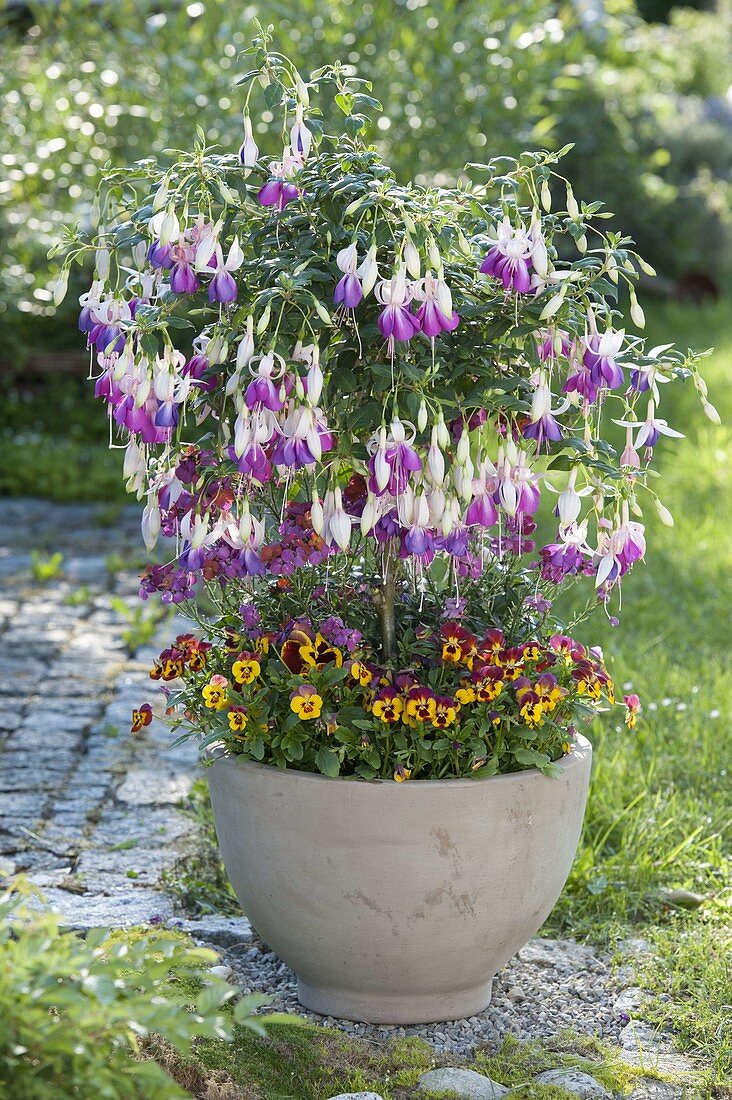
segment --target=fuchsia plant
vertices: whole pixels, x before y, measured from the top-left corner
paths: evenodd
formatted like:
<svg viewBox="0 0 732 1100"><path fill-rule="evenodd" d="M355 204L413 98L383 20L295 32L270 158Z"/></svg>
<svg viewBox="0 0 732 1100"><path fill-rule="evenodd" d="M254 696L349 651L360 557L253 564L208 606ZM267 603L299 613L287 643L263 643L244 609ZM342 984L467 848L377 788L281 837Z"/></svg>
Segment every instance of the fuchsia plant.
<svg viewBox="0 0 732 1100"><path fill-rule="evenodd" d="M165 167L149 161L103 176L97 238L76 240L68 261L96 250L96 272L79 320L92 354L96 390L125 449L126 488L144 501L142 530L149 551L163 535L162 562L145 570L140 594L182 606L201 627L205 641L186 635L163 654L152 675L178 685L168 699L177 721L258 759L336 774L415 776L482 774L535 765L551 770L566 749L577 714L613 691L599 654L583 649L553 615L561 591L581 582L615 616L623 578L646 551L642 509L652 504L670 521L648 478L659 437L680 435L657 416L664 381L691 376L713 419L695 360L666 345L649 349L622 327L617 300L627 293L635 327L644 325L634 286L640 270L652 274L626 237L600 230L606 214L599 202L580 205L556 169L561 153L531 153L468 167L478 181L451 188L402 186L361 135L375 102L364 83L337 64L304 80L263 35L254 43L239 155L205 148L204 136ZM282 117L284 148L278 161L259 155L248 106L256 88ZM345 135L327 135L314 93L331 94L345 118ZM536 543L541 500L550 500L557 521L544 545Z"/></svg>

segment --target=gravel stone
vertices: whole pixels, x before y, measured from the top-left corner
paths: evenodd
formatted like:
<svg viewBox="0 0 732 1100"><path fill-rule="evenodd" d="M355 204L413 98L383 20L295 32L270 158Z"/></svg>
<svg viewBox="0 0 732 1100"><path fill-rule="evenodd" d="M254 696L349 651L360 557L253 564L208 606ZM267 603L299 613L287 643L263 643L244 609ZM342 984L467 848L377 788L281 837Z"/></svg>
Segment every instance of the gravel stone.
<svg viewBox="0 0 732 1100"><path fill-rule="evenodd" d="M640 1083L636 1085L626 1098L626 1100L682 1100L685 1091L684 1086L649 1078L643 1078Z"/></svg>
<svg viewBox="0 0 732 1100"><path fill-rule="evenodd" d="M450 1091L460 1100L498 1100L509 1093L509 1089L485 1076L474 1071L462 1068L440 1068L428 1072L419 1076L418 1087L423 1091L446 1092Z"/></svg>
<svg viewBox="0 0 732 1100"><path fill-rule="evenodd" d="M537 1083L559 1087L585 1100L610 1100L611 1094L602 1084L589 1074L575 1069L564 1069L558 1068L541 1072L535 1079Z"/></svg>

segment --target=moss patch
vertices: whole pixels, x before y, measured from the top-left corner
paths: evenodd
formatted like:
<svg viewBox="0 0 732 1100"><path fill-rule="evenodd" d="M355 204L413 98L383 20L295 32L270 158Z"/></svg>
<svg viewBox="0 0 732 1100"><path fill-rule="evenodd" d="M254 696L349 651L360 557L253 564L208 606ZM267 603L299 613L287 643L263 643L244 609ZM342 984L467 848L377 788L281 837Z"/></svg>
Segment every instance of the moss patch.
<svg viewBox="0 0 732 1100"><path fill-rule="evenodd" d="M382 1044L351 1038L336 1030L321 1028L305 1022L273 1024L265 1040L239 1028L232 1044L209 1041L197 1043L194 1058L184 1061L163 1044L148 1044L147 1053L158 1059L183 1087L202 1100L323 1100L342 1092L374 1091L387 1100L440 1100L448 1094L423 1093L416 1088L419 1075L438 1066L461 1064L459 1058L436 1054L429 1044L413 1037ZM553 1068L577 1068L590 1073L614 1093L625 1093L640 1074L599 1041L568 1035L546 1043L529 1043L507 1038L498 1054L479 1052L466 1065L514 1089L513 1096L543 1100L570 1100L573 1095L557 1087L536 1085L533 1078L543 1070Z"/></svg>

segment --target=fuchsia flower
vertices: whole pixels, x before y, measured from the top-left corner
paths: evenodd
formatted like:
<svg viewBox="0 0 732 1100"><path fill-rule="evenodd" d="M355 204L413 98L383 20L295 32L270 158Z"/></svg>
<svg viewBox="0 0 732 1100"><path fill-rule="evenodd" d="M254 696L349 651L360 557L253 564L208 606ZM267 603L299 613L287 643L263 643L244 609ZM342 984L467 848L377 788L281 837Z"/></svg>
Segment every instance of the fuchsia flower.
<svg viewBox="0 0 732 1100"><path fill-rule="evenodd" d="M284 398L281 385L276 385L275 380L280 379L285 372L285 363L281 356L271 352L266 355L260 357L256 373L246 389L245 402L248 408L252 411L258 404L273 412L279 412L284 407ZM279 361L279 365L275 365L275 358Z"/></svg>
<svg viewBox="0 0 732 1100"><path fill-rule="evenodd" d="M292 153L286 145L281 162L272 162L270 166L272 177L258 192L257 198L261 206L273 206L282 211L287 204L300 196L300 190L295 184L289 181L289 177L302 168L304 159L298 152Z"/></svg>
<svg viewBox="0 0 732 1100"><path fill-rule="evenodd" d="M422 332L432 340L444 331L453 331L458 327L460 319L452 307L452 298L449 288L441 274L436 279L428 269L423 280L418 283L414 291L414 298L423 302L415 315Z"/></svg>
<svg viewBox="0 0 732 1100"><path fill-rule="evenodd" d="M216 272L209 286L209 302L213 303L230 304L236 300L238 293L237 285L231 273L239 269L243 262L244 256L237 237L235 237L228 254L226 261L224 261L221 246L216 244L213 255L210 262L215 266Z"/></svg>
<svg viewBox="0 0 732 1100"><path fill-rule="evenodd" d="M384 307L378 319L379 330L393 348L394 341L407 342L421 329L416 316L409 311L409 304L413 296L413 285L407 282L404 270L400 269L392 277L390 281L382 280L376 287L375 292L377 299Z"/></svg>
<svg viewBox="0 0 732 1100"><path fill-rule="evenodd" d="M537 259L545 264L546 252L544 242L538 227L527 230L521 222L517 227L512 226L507 215L496 227L493 246L489 250L480 268L481 273L488 274L500 280L506 290L514 290L518 293L529 293L531 289L531 270Z"/></svg>
<svg viewBox="0 0 732 1100"><path fill-rule="evenodd" d="M371 493L381 497L388 492L391 496L398 497L404 492L412 475L422 470L422 460L411 445L415 435L413 425L407 425L411 430L409 440L405 425L395 418L392 422L388 436L385 428L371 438L366 446L370 456L368 467L370 475L368 486Z"/></svg>
<svg viewBox="0 0 732 1100"><path fill-rule="evenodd" d="M170 248L170 256L172 263L169 279L171 290L177 294L193 294L199 289L200 283L193 268L195 257L195 250L193 246L179 243Z"/></svg>
<svg viewBox="0 0 732 1100"><path fill-rule="evenodd" d="M477 526L487 528L492 526L498 522L498 514L493 498L498 485L497 472L490 461L486 458L481 465L477 476L472 480L472 488L473 498L467 509L464 522L467 527Z"/></svg>
<svg viewBox="0 0 732 1100"><path fill-rule="evenodd" d="M655 417L655 402L651 399L648 404L647 414L645 422L615 420L614 423L626 428L629 432L638 428L638 434L635 440L634 451L645 445L649 456L661 435L674 438L684 438L683 434L669 427L666 420Z"/></svg>
<svg viewBox="0 0 732 1100"><path fill-rule="evenodd" d="M534 438L537 443L537 451L541 451L543 445L547 442L558 442L562 437L562 431L551 409L551 390L543 372L533 394L530 421L523 429L524 438ZM556 411L564 411L566 404Z"/></svg>
<svg viewBox="0 0 732 1100"><path fill-rule="evenodd" d="M589 372L592 384L597 387L605 386L610 389L614 389L623 384L624 378L623 368L616 362L616 357L621 349L625 334L623 330L616 331L609 328L601 335L594 331L582 338L581 343L584 348L582 361L584 366Z"/></svg>
<svg viewBox="0 0 732 1100"><path fill-rule="evenodd" d="M362 287L357 274L358 258L356 244L354 243L339 251L336 258L337 267L344 273L337 285L334 294L334 300L336 304L342 304L347 309L355 309L360 303L364 295Z"/></svg>
<svg viewBox="0 0 732 1100"><path fill-rule="evenodd" d="M611 585L629 570L633 563L644 556L646 547L644 525L630 520L628 502L624 501L622 506L621 523L612 531L604 530L600 532L601 537L596 557L597 567L596 588L606 584Z"/></svg>

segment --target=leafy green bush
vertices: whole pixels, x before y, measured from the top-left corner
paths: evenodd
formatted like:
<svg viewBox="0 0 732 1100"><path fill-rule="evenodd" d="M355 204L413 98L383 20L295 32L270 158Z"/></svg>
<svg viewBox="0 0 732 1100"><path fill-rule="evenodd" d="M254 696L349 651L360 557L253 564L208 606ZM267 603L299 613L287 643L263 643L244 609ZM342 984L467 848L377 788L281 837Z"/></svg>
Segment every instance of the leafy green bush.
<svg viewBox="0 0 732 1100"><path fill-rule="evenodd" d="M91 929L85 938L61 930L55 913L33 911L18 891L0 894L0 1095L17 1100L60 1100L90 1096L103 1100L170 1100L188 1096L156 1063L141 1056L141 1043L152 1034L159 1035L180 1053L187 1056L196 1037L230 1040L235 1022L264 1035L263 1019L251 1015L262 999L237 996L237 990L207 971L218 957L208 949L192 947L185 937L165 930L142 935L111 933L105 929Z"/></svg>

